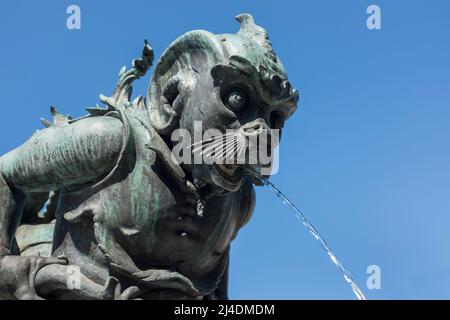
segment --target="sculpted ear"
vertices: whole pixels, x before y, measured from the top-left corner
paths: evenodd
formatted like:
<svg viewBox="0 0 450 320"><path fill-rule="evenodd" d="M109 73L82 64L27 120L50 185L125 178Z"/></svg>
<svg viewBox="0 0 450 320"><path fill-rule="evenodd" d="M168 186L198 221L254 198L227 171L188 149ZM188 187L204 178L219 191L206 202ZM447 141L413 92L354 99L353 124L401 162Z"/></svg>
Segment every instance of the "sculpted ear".
<svg viewBox="0 0 450 320"><path fill-rule="evenodd" d="M162 87L155 101L152 101L153 107L151 108L150 115L153 126L157 130L159 134L164 135L168 134L178 127L178 123L186 102L189 96L193 86L193 78L189 75L178 74L170 78Z"/></svg>
<svg viewBox="0 0 450 320"><path fill-rule="evenodd" d="M186 33L178 38L164 51L155 68L148 92L147 105L150 111L150 117L153 127L162 135L167 135L179 125L179 120L185 104L191 93L196 83L196 79L199 79L207 74L213 66L220 61L224 61L224 53L223 46L218 37L206 31L198 30Z"/></svg>

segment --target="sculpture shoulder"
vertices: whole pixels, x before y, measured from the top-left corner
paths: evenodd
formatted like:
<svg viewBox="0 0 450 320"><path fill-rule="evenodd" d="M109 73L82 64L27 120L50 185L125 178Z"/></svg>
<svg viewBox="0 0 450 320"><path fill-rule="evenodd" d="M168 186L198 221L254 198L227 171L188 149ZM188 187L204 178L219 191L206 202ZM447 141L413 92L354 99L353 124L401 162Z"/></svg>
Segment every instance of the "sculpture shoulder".
<svg viewBox="0 0 450 320"><path fill-rule="evenodd" d="M124 125L120 119L108 116L84 118L68 125L58 126L53 126L37 132L26 142L21 146L13 150L0 158L0 171L7 181L18 188L30 191L44 191L53 189L62 186L71 186L88 182L97 179L112 169L116 162L123 145L123 129Z"/></svg>
<svg viewBox="0 0 450 320"><path fill-rule="evenodd" d="M66 126L60 127L53 127L57 130L62 129L66 129L71 131L77 135L81 137L92 136L97 136L100 138L112 138L121 136L123 128L123 124L121 120L115 117L109 116L99 116L93 117L84 118L80 120L74 122Z"/></svg>

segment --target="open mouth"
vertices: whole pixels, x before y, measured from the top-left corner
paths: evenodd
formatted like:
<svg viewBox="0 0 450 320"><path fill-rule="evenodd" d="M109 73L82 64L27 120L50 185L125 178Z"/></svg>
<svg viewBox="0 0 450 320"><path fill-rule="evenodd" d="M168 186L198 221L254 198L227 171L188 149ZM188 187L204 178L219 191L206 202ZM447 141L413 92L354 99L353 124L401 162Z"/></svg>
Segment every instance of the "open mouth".
<svg viewBox="0 0 450 320"><path fill-rule="evenodd" d="M260 180L269 176L261 173L263 167L259 165L251 165L247 164L243 165L233 164L213 164L213 175L218 185L227 190L232 192L236 191L240 188L242 181L244 177L248 177L252 179L255 184L260 185Z"/></svg>
<svg viewBox="0 0 450 320"><path fill-rule="evenodd" d="M230 164L217 164L218 170L226 176L228 176L230 177L234 175L237 170L241 169L238 165Z"/></svg>
<svg viewBox="0 0 450 320"><path fill-rule="evenodd" d="M213 164L213 176L217 179L216 183L225 189L231 191L236 191L240 188L244 173L242 166L233 164Z"/></svg>

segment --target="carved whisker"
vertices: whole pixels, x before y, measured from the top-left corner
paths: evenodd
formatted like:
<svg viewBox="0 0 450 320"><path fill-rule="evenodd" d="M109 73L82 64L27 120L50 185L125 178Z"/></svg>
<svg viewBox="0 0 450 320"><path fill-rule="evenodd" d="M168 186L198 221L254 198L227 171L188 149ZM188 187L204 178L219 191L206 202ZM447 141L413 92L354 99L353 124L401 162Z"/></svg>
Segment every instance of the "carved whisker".
<svg viewBox="0 0 450 320"><path fill-rule="evenodd" d="M192 150L193 153L202 150L202 153L204 153L206 149L219 144L223 142L221 141L217 141L213 140L213 141L208 143L204 145L201 145L197 147Z"/></svg>
<svg viewBox="0 0 450 320"><path fill-rule="evenodd" d="M217 146L218 148L223 142L223 146L222 149L227 147L229 144L234 142L235 141L235 137L234 135L230 135L228 136L221 136L224 138L224 142L223 140L219 141L218 142L208 146L201 154L203 155L208 154L209 156L212 152L217 150Z"/></svg>
<svg viewBox="0 0 450 320"><path fill-rule="evenodd" d="M242 151L245 147L246 146L245 142L245 138L243 139L238 139L238 141L236 151L234 155L233 154L233 158L235 156L238 158Z"/></svg>
<svg viewBox="0 0 450 320"><path fill-rule="evenodd" d="M200 141L192 144L188 146L187 147L187 148L191 148L193 147L201 144L213 142L215 139L215 137L211 137L213 138L210 138L203 140Z"/></svg>
<svg viewBox="0 0 450 320"><path fill-rule="evenodd" d="M207 154L208 153L212 150L213 151L222 144L225 143L221 140L220 140L213 142L208 145L202 150L200 154L203 155ZM201 150L198 147L196 151Z"/></svg>
<svg viewBox="0 0 450 320"><path fill-rule="evenodd" d="M199 145L208 144L214 142L216 139L225 137L230 136L234 136L234 133L229 133L221 135L211 137L192 144L188 146L187 147L187 148L191 148Z"/></svg>
<svg viewBox="0 0 450 320"><path fill-rule="evenodd" d="M236 155L238 159L244 149L246 145L245 138L243 139L238 139L238 146L236 151Z"/></svg>
<svg viewBox="0 0 450 320"><path fill-rule="evenodd" d="M217 147L219 148L215 148L211 150L204 154L205 157L212 157L215 162L216 160L216 159L222 155L224 151L224 147L220 146ZM228 148L229 146L225 147ZM214 155L212 154L215 153Z"/></svg>
<svg viewBox="0 0 450 320"><path fill-rule="evenodd" d="M235 135L233 134L225 134L223 135L215 136L190 145L190 146L187 147L190 148L194 146L198 146L192 150L193 154L195 152L197 152L202 149L211 146L211 144L217 143L221 143L224 138L226 139L229 137L231 137Z"/></svg>
<svg viewBox="0 0 450 320"><path fill-rule="evenodd" d="M241 144L240 148L239 146L238 155L237 153L238 157L239 157L244 150L245 153L246 143L245 139L246 138L242 139L239 141Z"/></svg>
<svg viewBox="0 0 450 320"><path fill-rule="evenodd" d="M237 139L233 139L225 148L222 152L216 155L215 160L218 160L219 157L223 157L225 159L229 158L233 158L236 152L237 147L236 143L239 141ZM229 152L232 150L234 150L233 154L230 157Z"/></svg>
<svg viewBox="0 0 450 320"><path fill-rule="evenodd" d="M230 152L229 151L233 149L233 147L235 146L231 145L229 146L228 146L226 150L224 150L220 153L216 154L214 157L214 161L219 161L217 160L221 159L223 160L227 158L226 154Z"/></svg>
<svg viewBox="0 0 450 320"><path fill-rule="evenodd" d="M239 156L245 147L246 146L246 142L245 137L244 137L240 135L236 136L236 142L235 149L233 153L233 154L228 157L224 157L227 158L234 158L236 155Z"/></svg>
<svg viewBox="0 0 450 320"><path fill-rule="evenodd" d="M230 150L233 149L236 143L236 139L233 137L226 141L226 142L221 149L217 150L217 155L214 157L217 158L222 156L222 157L226 158L226 154L229 153Z"/></svg>

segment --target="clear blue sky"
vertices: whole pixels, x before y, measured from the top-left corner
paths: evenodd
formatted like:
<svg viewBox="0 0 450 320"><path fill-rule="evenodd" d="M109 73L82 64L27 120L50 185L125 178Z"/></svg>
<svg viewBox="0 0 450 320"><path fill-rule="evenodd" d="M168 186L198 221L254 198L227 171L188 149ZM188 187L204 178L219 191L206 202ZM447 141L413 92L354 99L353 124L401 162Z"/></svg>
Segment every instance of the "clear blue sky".
<svg viewBox="0 0 450 320"><path fill-rule="evenodd" d="M268 30L275 49L285 65L291 81L302 92L298 112L291 118L283 135L280 171L272 180L303 209L349 268L368 298L450 298L450 18L450 2L445 0L415 1L337 1L333 0L287 1L180 1L86 1L34 1L0 0L0 86L2 122L0 129L0 155L26 140L35 129L41 128L39 117L49 117L49 105L56 105L62 112L77 116L84 115L84 108L96 104L100 93L111 94L120 67L139 55L144 38L148 38L157 56L179 35L193 29L206 29L215 33L232 33L239 29L233 18L238 13L251 12L258 23ZM233 244L230 287L230 298L354 299L352 292L318 245L290 213L268 190L259 189L256 211L253 219ZM369 4L378 4L382 11L382 30L371 31L366 28L366 9ZM66 7L74 3L81 7L82 29L69 31L66 27ZM379 265L382 272L382 290L366 289L366 267L373 264ZM135 94L145 94L149 75L135 87Z"/></svg>

